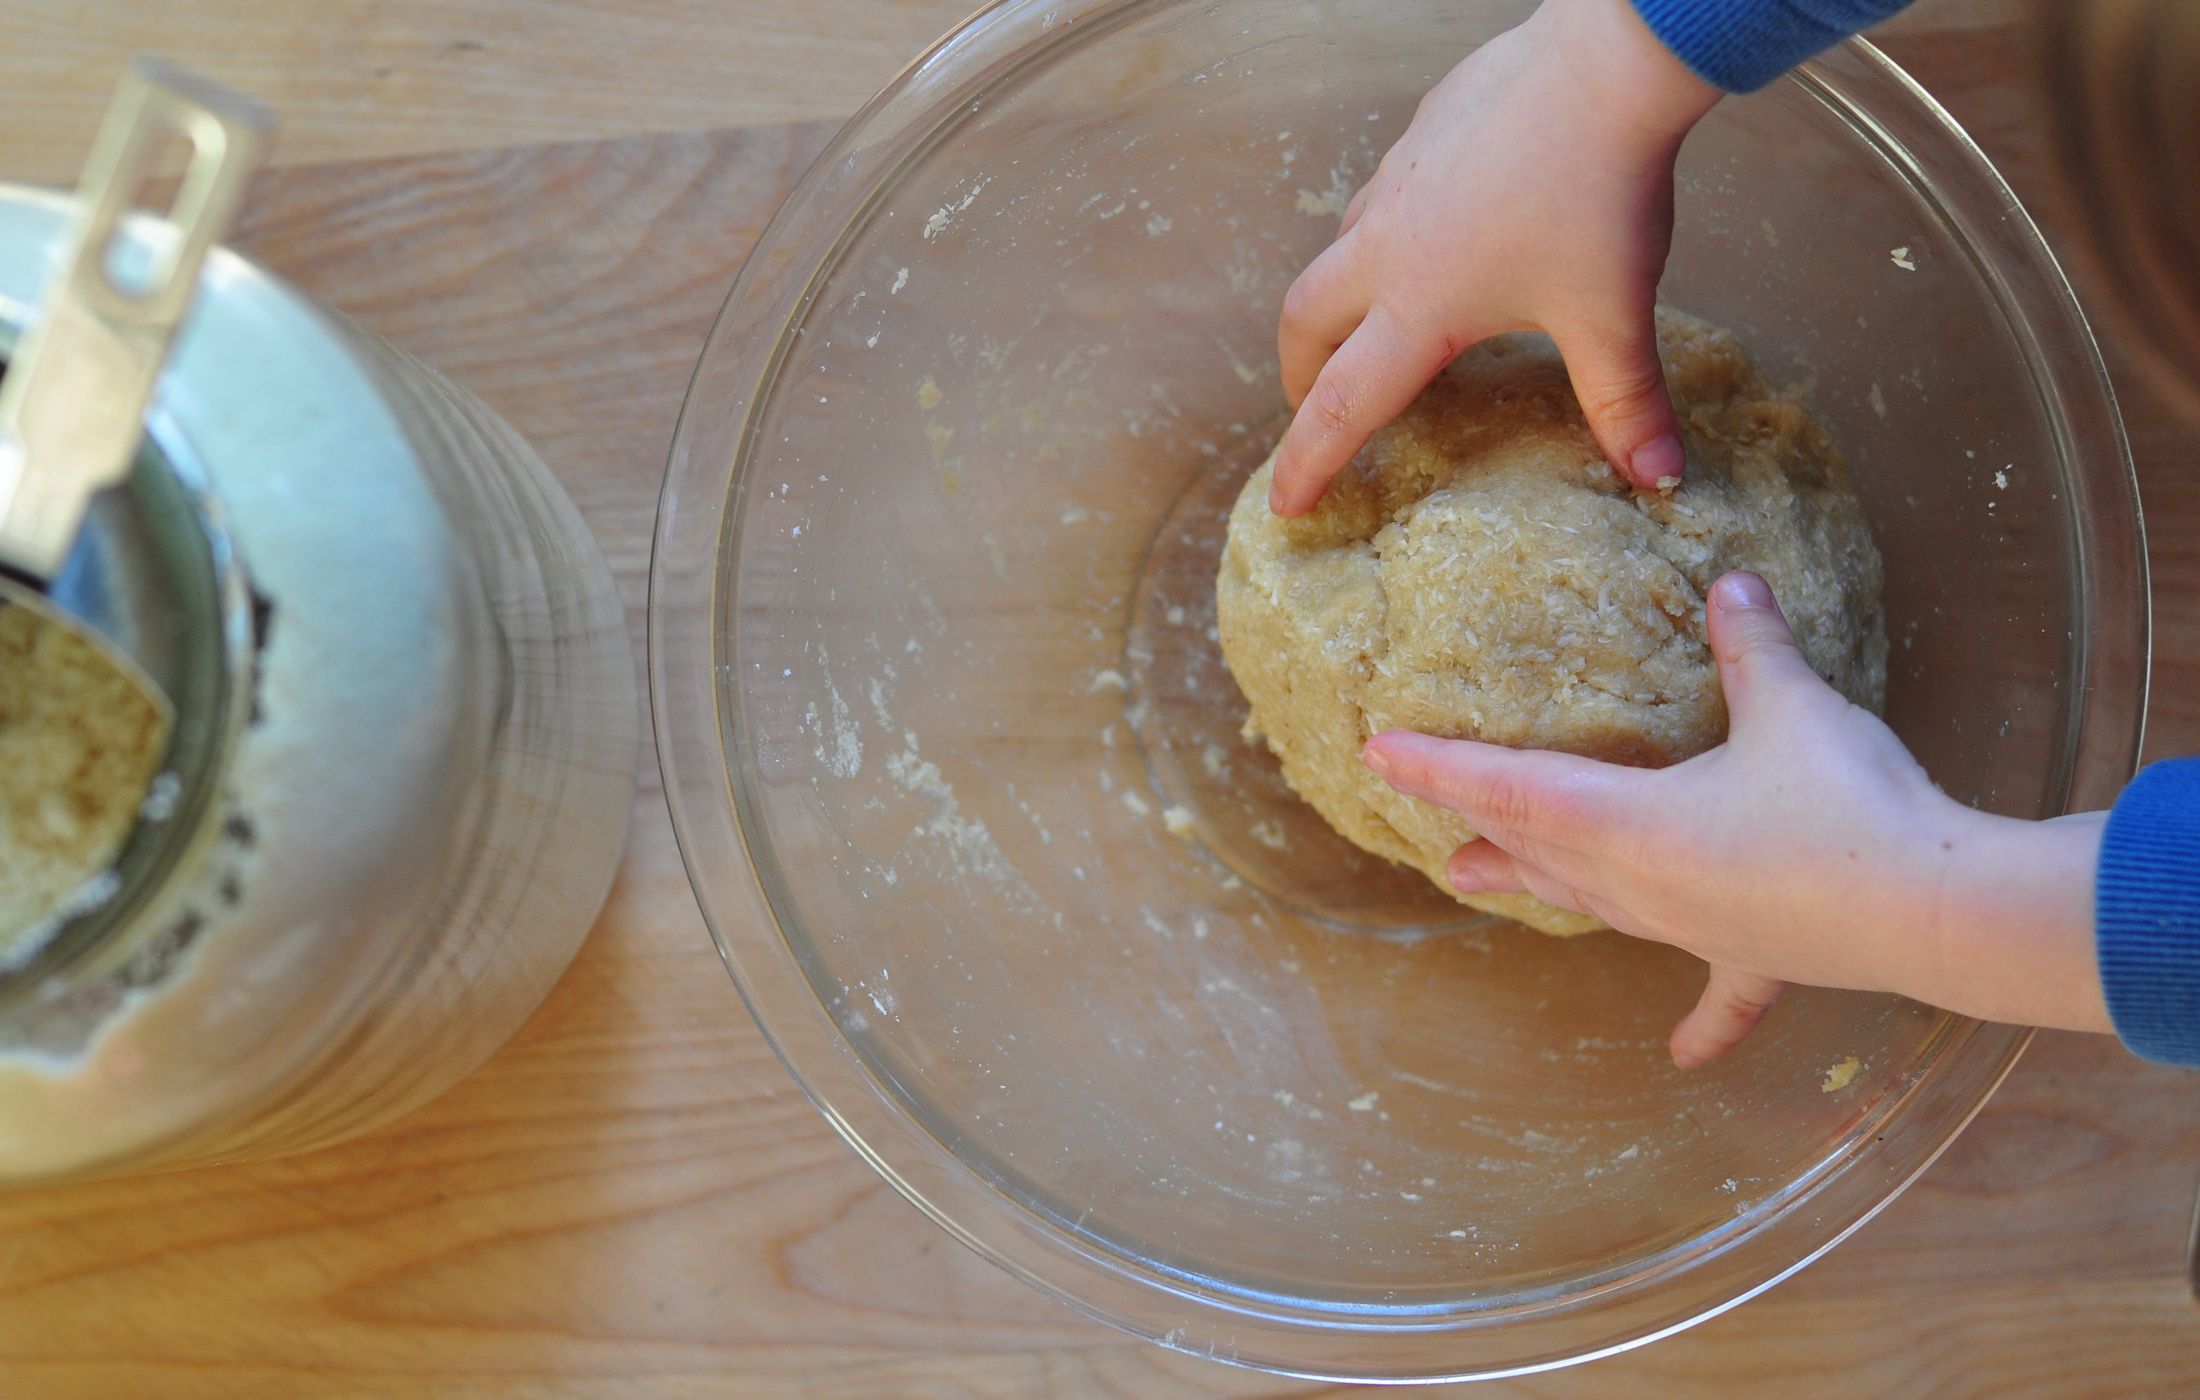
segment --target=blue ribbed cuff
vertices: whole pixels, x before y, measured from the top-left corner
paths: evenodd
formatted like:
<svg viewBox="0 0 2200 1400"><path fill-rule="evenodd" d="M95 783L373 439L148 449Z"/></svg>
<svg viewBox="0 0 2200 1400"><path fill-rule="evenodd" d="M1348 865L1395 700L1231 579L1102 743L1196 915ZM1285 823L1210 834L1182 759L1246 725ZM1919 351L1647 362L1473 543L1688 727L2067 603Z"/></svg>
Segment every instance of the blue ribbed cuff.
<svg viewBox="0 0 2200 1400"><path fill-rule="evenodd" d="M2097 957L2108 1008L2118 1036L2135 1052L2149 1060L2200 1068L2200 757L2161 762L2144 769L2124 791L2109 815L2101 849L2095 896Z"/></svg>
<svg viewBox="0 0 2200 1400"><path fill-rule="evenodd" d="M1700 78L1730 93L1755 91L1827 47L1868 28L1905 7L1909 0L1634 0L1639 14L1660 40Z"/></svg>

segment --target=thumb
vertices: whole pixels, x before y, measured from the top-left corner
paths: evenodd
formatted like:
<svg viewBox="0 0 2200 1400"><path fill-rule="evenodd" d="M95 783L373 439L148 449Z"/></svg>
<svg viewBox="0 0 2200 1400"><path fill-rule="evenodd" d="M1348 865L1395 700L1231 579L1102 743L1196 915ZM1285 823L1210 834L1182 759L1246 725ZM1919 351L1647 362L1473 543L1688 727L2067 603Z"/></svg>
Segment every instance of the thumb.
<svg viewBox="0 0 2200 1400"><path fill-rule="evenodd" d="M1623 326L1584 327L1552 333L1589 426L1605 456L1625 478L1643 490L1656 490L1663 479L1680 480L1686 464L1677 421L1659 359L1652 308L1647 304Z"/></svg>
<svg viewBox="0 0 2200 1400"><path fill-rule="evenodd" d="M1695 1007L1678 1023L1669 1040L1669 1051L1675 1064L1682 1069L1694 1069L1729 1052L1753 1030L1785 988L1785 983L1727 966L1712 965L1706 987Z"/></svg>
<svg viewBox="0 0 2200 1400"><path fill-rule="evenodd" d="M1710 647L1716 661L1732 730L1750 724L1782 691L1802 681L1822 687L1823 683L1806 661L1765 579L1753 572L1733 572L1715 581L1707 601L1706 624Z"/></svg>

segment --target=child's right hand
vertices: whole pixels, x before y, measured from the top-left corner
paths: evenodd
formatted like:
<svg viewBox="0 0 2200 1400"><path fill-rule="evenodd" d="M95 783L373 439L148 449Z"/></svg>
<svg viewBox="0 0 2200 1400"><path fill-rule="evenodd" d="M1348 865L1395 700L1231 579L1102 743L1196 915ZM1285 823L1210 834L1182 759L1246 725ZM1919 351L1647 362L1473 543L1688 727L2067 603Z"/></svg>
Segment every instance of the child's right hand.
<svg viewBox="0 0 2200 1400"><path fill-rule="evenodd" d="M1531 19L1472 54L1427 94L1410 126L1346 210L1338 240L1302 273L1285 300L1279 339L1284 388L1296 415L1279 450L1270 503L1280 515L1304 514L1374 431L1398 415L1452 358L1479 340L1510 331L1541 330L1556 340L1599 446L1623 475L1646 489L1682 473L1682 452L1657 353L1652 308L1671 237L1673 167L1681 140L1721 94L1689 72L1644 25L1626 0L1547 0Z"/></svg>
<svg viewBox="0 0 2200 1400"><path fill-rule="evenodd" d="M1620 767L1563 755L1392 731L1369 741L1366 759L1396 790L1459 812L1481 836L1453 856L1447 874L1462 893L1523 892L1600 918L1622 932L1678 945L1713 964L1704 998L1672 1035L1672 1056L1685 1067L1717 1057L1747 1034L1787 981L1894 992L1985 1019L2086 1030L2110 1028L2094 952L2092 890L2104 819L2099 813L2037 823L1981 814L1941 793L1884 723L1848 702L1812 671L1761 578L1733 573L1712 588L1706 623L1730 718L1729 738L1720 747L1662 771Z"/></svg>

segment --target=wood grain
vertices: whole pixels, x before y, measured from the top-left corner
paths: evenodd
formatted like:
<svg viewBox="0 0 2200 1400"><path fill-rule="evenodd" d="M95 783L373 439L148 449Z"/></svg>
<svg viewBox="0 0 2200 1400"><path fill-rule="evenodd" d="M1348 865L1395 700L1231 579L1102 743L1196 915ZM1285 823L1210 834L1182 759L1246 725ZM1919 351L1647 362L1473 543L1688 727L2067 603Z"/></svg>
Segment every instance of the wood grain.
<svg viewBox="0 0 2200 1400"><path fill-rule="evenodd" d="M283 165L522 145L847 116L929 43L975 8L974 0L356 0L201 0L154 4L137 0L9 0L0 72L9 125L1 141L9 177L56 184L72 181L117 73L137 53L159 53L253 94L277 108L283 127L272 158Z"/></svg>
<svg viewBox="0 0 2200 1400"><path fill-rule="evenodd" d="M1037 1295L954 1245L866 1169L804 1101L742 1010L707 941L683 876L649 761L632 852L602 923L545 1008L488 1067L428 1109L365 1140L304 1158L0 1197L0 1397L1148 1397L1337 1395L1133 1343ZM653 3L273 4L266 34L251 32L244 6L3 1L7 34L33 37L0 56L0 167L56 173L74 162L64 128L95 111L106 79L98 61L134 46L228 57L231 76L280 70L296 161L256 188L242 242L251 252L479 391L536 443L587 513L615 563L639 634L647 545L662 462L688 371L741 253L831 128L811 119L850 107L863 94L808 85L789 54L845 57L866 91L956 6L821 4L768 17L774 39L713 50L706 35L729 12L763 15L766 6ZM2102 1039L2047 1035L1969 1132L1907 1195L1832 1256L1739 1310L1665 1342L1584 1368L1477 1389L1475 1395L2174 1395L2200 1392L2200 1316L2183 1293L2179 1257L2200 1164L2200 1098L2187 1077L2141 1065ZM2200 433L2169 415L2141 382L2123 378L2155 544L2159 660L2152 752L2200 751ZM1897 51L1981 137L2053 227L2037 112L2025 105L1993 7L1941 7ZM507 35L517 55L434 57L422 44L417 110L394 111L373 95L375 59L402 36ZM28 49L61 54L54 72L19 83ZM536 81L576 74L571 103L547 101ZM459 62L501 62L500 77L467 76ZM2115 355L2114 308L2095 307Z"/></svg>

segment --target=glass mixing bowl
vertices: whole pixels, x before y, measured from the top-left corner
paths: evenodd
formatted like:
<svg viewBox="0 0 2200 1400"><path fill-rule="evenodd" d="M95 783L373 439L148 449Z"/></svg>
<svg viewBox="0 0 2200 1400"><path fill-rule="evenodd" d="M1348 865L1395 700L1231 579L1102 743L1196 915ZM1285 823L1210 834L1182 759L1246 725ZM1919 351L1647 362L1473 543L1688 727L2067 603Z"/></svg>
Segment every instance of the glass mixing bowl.
<svg viewBox="0 0 2200 1400"><path fill-rule="evenodd" d="M984 11L918 61L831 143L752 252L708 343L674 445L652 576L651 649L662 763L684 853L715 938L751 1009L818 1107L880 1172L963 1242L1085 1311L1177 1348L1291 1373L1370 1380L1490 1375L1577 1360L1656 1337L1749 1297L1856 1229L1942 1150L2012 1064L2026 1036L1882 996L1796 991L1731 1059L1690 1074L1669 1065L1663 1038L1702 983L1699 963L1613 934L1555 941L1480 917L1341 842L1281 787L1270 759L1237 738L1243 705L1215 653L1211 591L1224 507L1270 441L1280 404L1272 340L1280 296L1431 82L1529 6L1452 0L1013 0ZM1686 148L1667 300L1736 329L1775 376L1810 383L1853 463L1887 559L1892 722L1950 793L2031 818L2105 803L2132 769L2143 715L2147 641L2143 548L2127 447L2089 330L2039 235L1979 151L1930 99L1872 49L1853 43L1764 94L1722 105Z"/></svg>

